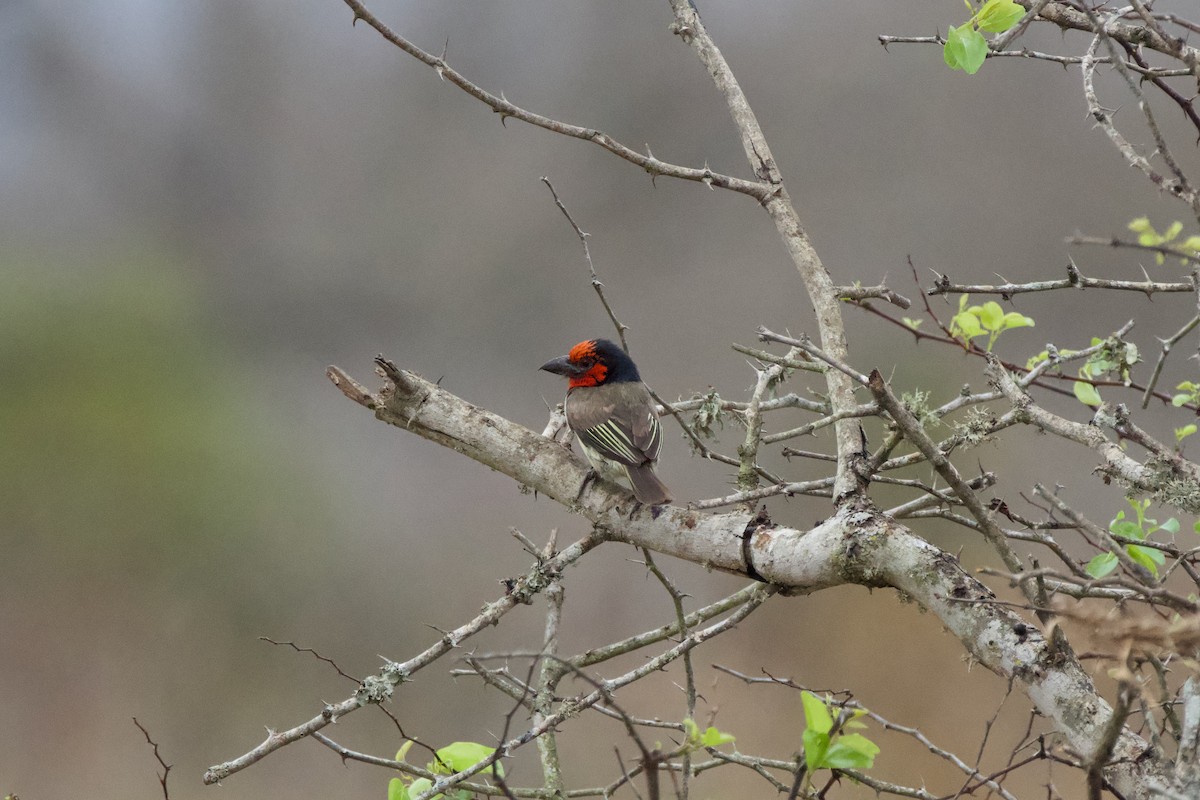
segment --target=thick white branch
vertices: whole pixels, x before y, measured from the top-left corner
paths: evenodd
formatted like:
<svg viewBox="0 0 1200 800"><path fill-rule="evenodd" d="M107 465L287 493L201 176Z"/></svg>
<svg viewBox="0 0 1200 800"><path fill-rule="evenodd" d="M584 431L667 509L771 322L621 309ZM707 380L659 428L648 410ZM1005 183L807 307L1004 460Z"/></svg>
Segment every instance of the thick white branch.
<svg viewBox="0 0 1200 800"><path fill-rule="evenodd" d="M1042 714L1051 719L1084 760L1097 750L1112 711L1071 653L1056 650L1037 628L993 601L992 591L963 571L956 558L928 543L861 500L850 502L809 532L774 525L765 516L740 513L707 514L679 506L644 507L608 483L592 482L580 496L588 467L558 443L470 403L383 360L378 361L389 383L377 393L371 393L334 366L328 375L348 397L373 410L379 419L456 450L581 513L613 540L622 541L724 571L758 577L794 595L845 584L895 588L934 614L978 662L1002 677L1014 679ZM1105 777L1127 798L1147 798L1146 780L1167 780L1163 766L1144 756L1147 745L1128 729L1119 738Z"/></svg>

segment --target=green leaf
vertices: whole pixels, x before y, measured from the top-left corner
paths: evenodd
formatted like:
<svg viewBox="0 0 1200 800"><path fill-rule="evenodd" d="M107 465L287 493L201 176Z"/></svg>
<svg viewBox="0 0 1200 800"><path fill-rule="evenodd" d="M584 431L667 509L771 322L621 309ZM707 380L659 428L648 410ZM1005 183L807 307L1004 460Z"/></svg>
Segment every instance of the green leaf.
<svg viewBox="0 0 1200 800"><path fill-rule="evenodd" d="M393 778L389 781L388 788L387 800L409 800L408 788L400 778Z"/></svg>
<svg viewBox="0 0 1200 800"><path fill-rule="evenodd" d="M997 33L1009 30L1024 16L1026 10L1011 0L988 0L979 11L976 17L976 21L980 29L993 33Z"/></svg>
<svg viewBox="0 0 1200 800"><path fill-rule="evenodd" d="M1002 328L1005 329L1019 327L1034 327L1035 323L1033 319L1027 316L1014 312L1009 312L1003 316Z"/></svg>
<svg viewBox="0 0 1200 800"><path fill-rule="evenodd" d="M807 727L802 737L807 770L810 776L823 765L829 744L829 737L827 733L819 732Z"/></svg>
<svg viewBox="0 0 1200 800"><path fill-rule="evenodd" d="M865 769L873 766L874 758L881 750L875 743L860 734L846 734L840 736L828 749L821 765L832 769Z"/></svg>
<svg viewBox="0 0 1200 800"><path fill-rule="evenodd" d="M994 301L989 301L979 308L978 315L981 322L986 330L993 331L1001 329L1004 317L1004 312L1000 304Z"/></svg>
<svg viewBox="0 0 1200 800"><path fill-rule="evenodd" d="M963 34L964 46L964 56L961 62L963 70L969 74L975 74L981 67L986 59L988 50L987 43L982 34L975 30L968 30Z"/></svg>
<svg viewBox="0 0 1200 800"><path fill-rule="evenodd" d="M1152 246L1157 246L1163 242L1163 237L1159 235L1149 221L1147 217L1140 217L1130 222L1128 228L1138 234L1138 240L1140 244Z"/></svg>
<svg viewBox="0 0 1200 800"><path fill-rule="evenodd" d="M1168 532L1173 535L1178 533L1180 529L1180 524L1178 520L1172 517L1165 521L1160 527L1160 529Z"/></svg>
<svg viewBox="0 0 1200 800"><path fill-rule="evenodd" d="M1116 568L1118 561L1117 557L1112 553L1107 552L1096 556L1091 559L1086 566L1086 572L1094 578L1101 578L1109 574Z"/></svg>
<svg viewBox="0 0 1200 800"><path fill-rule="evenodd" d="M416 797L432 788L433 782L426 778L420 778L413 781L409 788L409 797ZM434 800L444 797L440 794L434 796Z"/></svg>
<svg viewBox="0 0 1200 800"><path fill-rule="evenodd" d="M1183 229L1183 224L1179 221L1174 221L1162 235L1163 242L1169 242L1175 239Z"/></svg>
<svg viewBox="0 0 1200 800"><path fill-rule="evenodd" d="M1128 553L1133 560L1147 569L1156 576L1158 572L1158 565L1165 561L1165 557L1160 550L1136 545L1130 545L1126 548Z"/></svg>
<svg viewBox="0 0 1200 800"><path fill-rule="evenodd" d="M907 317L902 317L902 322L909 328L913 330L917 330L919 328L923 321L922 319L915 319Z"/></svg>
<svg viewBox="0 0 1200 800"><path fill-rule="evenodd" d="M705 747L716 747L723 744L735 741L735 736L720 731L714 727L709 726L700 738L700 744Z"/></svg>
<svg viewBox="0 0 1200 800"><path fill-rule="evenodd" d="M950 67L955 70L961 69L961 60L963 49L960 32L953 26L949 26L945 43L943 49L944 62Z"/></svg>
<svg viewBox="0 0 1200 800"><path fill-rule="evenodd" d="M428 770L437 774L453 774L466 769L488 758L494 753L496 749L474 742L455 742L437 750L438 759L426 765ZM498 774L504 776L502 765L496 764Z"/></svg>
<svg viewBox="0 0 1200 800"><path fill-rule="evenodd" d="M944 60L947 65L956 70L962 70L970 74L975 74L983 64L988 50L986 39L976 30L968 24L958 28L950 26L947 33L947 39L944 49Z"/></svg>
<svg viewBox="0 0 1200 800"><path fill-rule="evenodd" d="M1097 379L1117 369L1119 365L1106 353L1098 353L1089 358L1088 360L1080 371L1081 377Z"/></svg>
<svg viewBox="0 0 1200 800"><path fill-rule="evenodd" d="M1036 355L1029 358L1026 363L1026 370L1031 370L1043 361L1047 360L1049 357L1048 351L1044 350Z"/></svg>
<svg viewBox="0 0 1200 800"><path fill-rule="evenodd" d="M1166 557L1162 551L1156 548L1137 545L1129 545L1128 548L1131 555L1134 555L1136 550L1136 557L1140 559L1144 558L1153 563L1160 566L1165 563Z"/></svg>
<svg viewBox="0 0 1200 800"><path fill-rule="evenodd" d="M1113 533L1127 538L1131 538L1140 540L1144 539L1144 533L1141 528L1136 522L1130 521L1115 521L1110 525L1110 529Z"/></svg>
<svg viewBox="0 0 1200 800"><path fill-rule="evenodd" d="M967 311L954 316L951 321L951 332L957 337L965 341L975 337L981 335L985 332L979 323L978 317L974 314Z"/></svg>
<svg viewBox="0 0 1200 800"><path fill-rule="evenodd" d="M1076 381L1073 385L1074 394L1082 403L1093 407L1098 406L1103 402L1097 390L1092 384L1081 381Z"/></svg>
<svg viewBox="0 0 1200 800"><path fill-rule="evenodd" d="M1183 250L1188 251L1200 251L1200 236L1193 235L1189 237L1182 243L1178 246Z"/></svg>
<svg viewBox="0 0 1200 800"><path fill-rule="evenodd" d="M867 768L873 766L874 757L879 753L879 747L861 734L853 733L840 733L831 741L830 734L834 720L828 703L810 692L802 692L802 699L807 725L802 738L807 769L810 775L820 768L840 769ZM847 728L864 728L864 724L855 720L866 712L858 710L843 725Z"/></svg>
<svg viewBox="0 0 1200 800"><path fill-rule="evenodd" d="M801 696L806 722L806 729L815 731L819 733L826 734L833 728L833 719L825 702L810 691L803 691Z"/></svg>
<svg viewBox="0 0 1200 800"><path fill-rule="evenodd" d="M684 718L683 723L688 742L691 747L716 747L723 744L735 741L735 737L719 730L712 726L708 727L701 733L697 724L691 718Z"/></svg>
<svg viewBox="0 0 1200 800"><path fill-rule="evenodd" d="M1200 520L1193 523L1193 531L1200 535Z"/></svg>
<svg viewBox="0 0 1200 800"><path fill-rule="evenodd" d="M1172 403L1175 407L1179 407L1188 403L1198 400L1198 390L1200 386L1190 381L1183 381L1175 387L1182 392L1172 397Z"/></svg>

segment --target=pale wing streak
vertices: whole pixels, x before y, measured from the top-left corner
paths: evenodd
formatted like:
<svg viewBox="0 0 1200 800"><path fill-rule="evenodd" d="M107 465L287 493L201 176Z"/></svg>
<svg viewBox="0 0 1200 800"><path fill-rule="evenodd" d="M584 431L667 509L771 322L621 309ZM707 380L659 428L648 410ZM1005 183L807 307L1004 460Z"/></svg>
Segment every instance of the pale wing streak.
<svg viewBox="0 0 1200 800"><path fill-rule="evenodd" d="M662 432L660 423L656 415L652 413L649 416L651 433L649 445L646 449L646 454L647 458L653 461L658 459L662 443Z"/></svg>
<svg viewBox="0 0 1200 800"><path fill-rule="evenodd" d="M619 426L610 421L589 429L587 433L596 439L598 443L610 450L621 459L632 464L638 464L644 461L645 457L634 448L633 444Z"/></svg>

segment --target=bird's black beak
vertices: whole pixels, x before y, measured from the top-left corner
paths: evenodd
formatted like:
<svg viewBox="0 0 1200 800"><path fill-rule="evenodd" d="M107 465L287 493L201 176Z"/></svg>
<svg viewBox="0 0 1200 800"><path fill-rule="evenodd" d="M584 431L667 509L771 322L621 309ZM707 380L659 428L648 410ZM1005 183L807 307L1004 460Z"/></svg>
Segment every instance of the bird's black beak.
<svg viewBox="0 0 1200 800"><path fill-rule="evenodd" d="M586 370L574 364L572 364L567 356L561 356L547 362L540 367L540 369L546 371L568 377L580 375Z"/></svg>

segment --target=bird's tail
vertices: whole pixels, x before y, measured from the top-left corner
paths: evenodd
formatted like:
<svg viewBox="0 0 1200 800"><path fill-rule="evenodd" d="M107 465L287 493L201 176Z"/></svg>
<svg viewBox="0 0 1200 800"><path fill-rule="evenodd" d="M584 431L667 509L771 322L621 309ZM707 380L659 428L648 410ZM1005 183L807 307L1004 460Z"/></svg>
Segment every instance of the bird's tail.
<svg viewBox="0 0 1200 800"><path fill-rule="evenodd" d="M646 505L656 505L670 503L673 499L670 491L655 474L652 467L648 464L627 467L628 477L635 496L638 501Z"/></svg>

